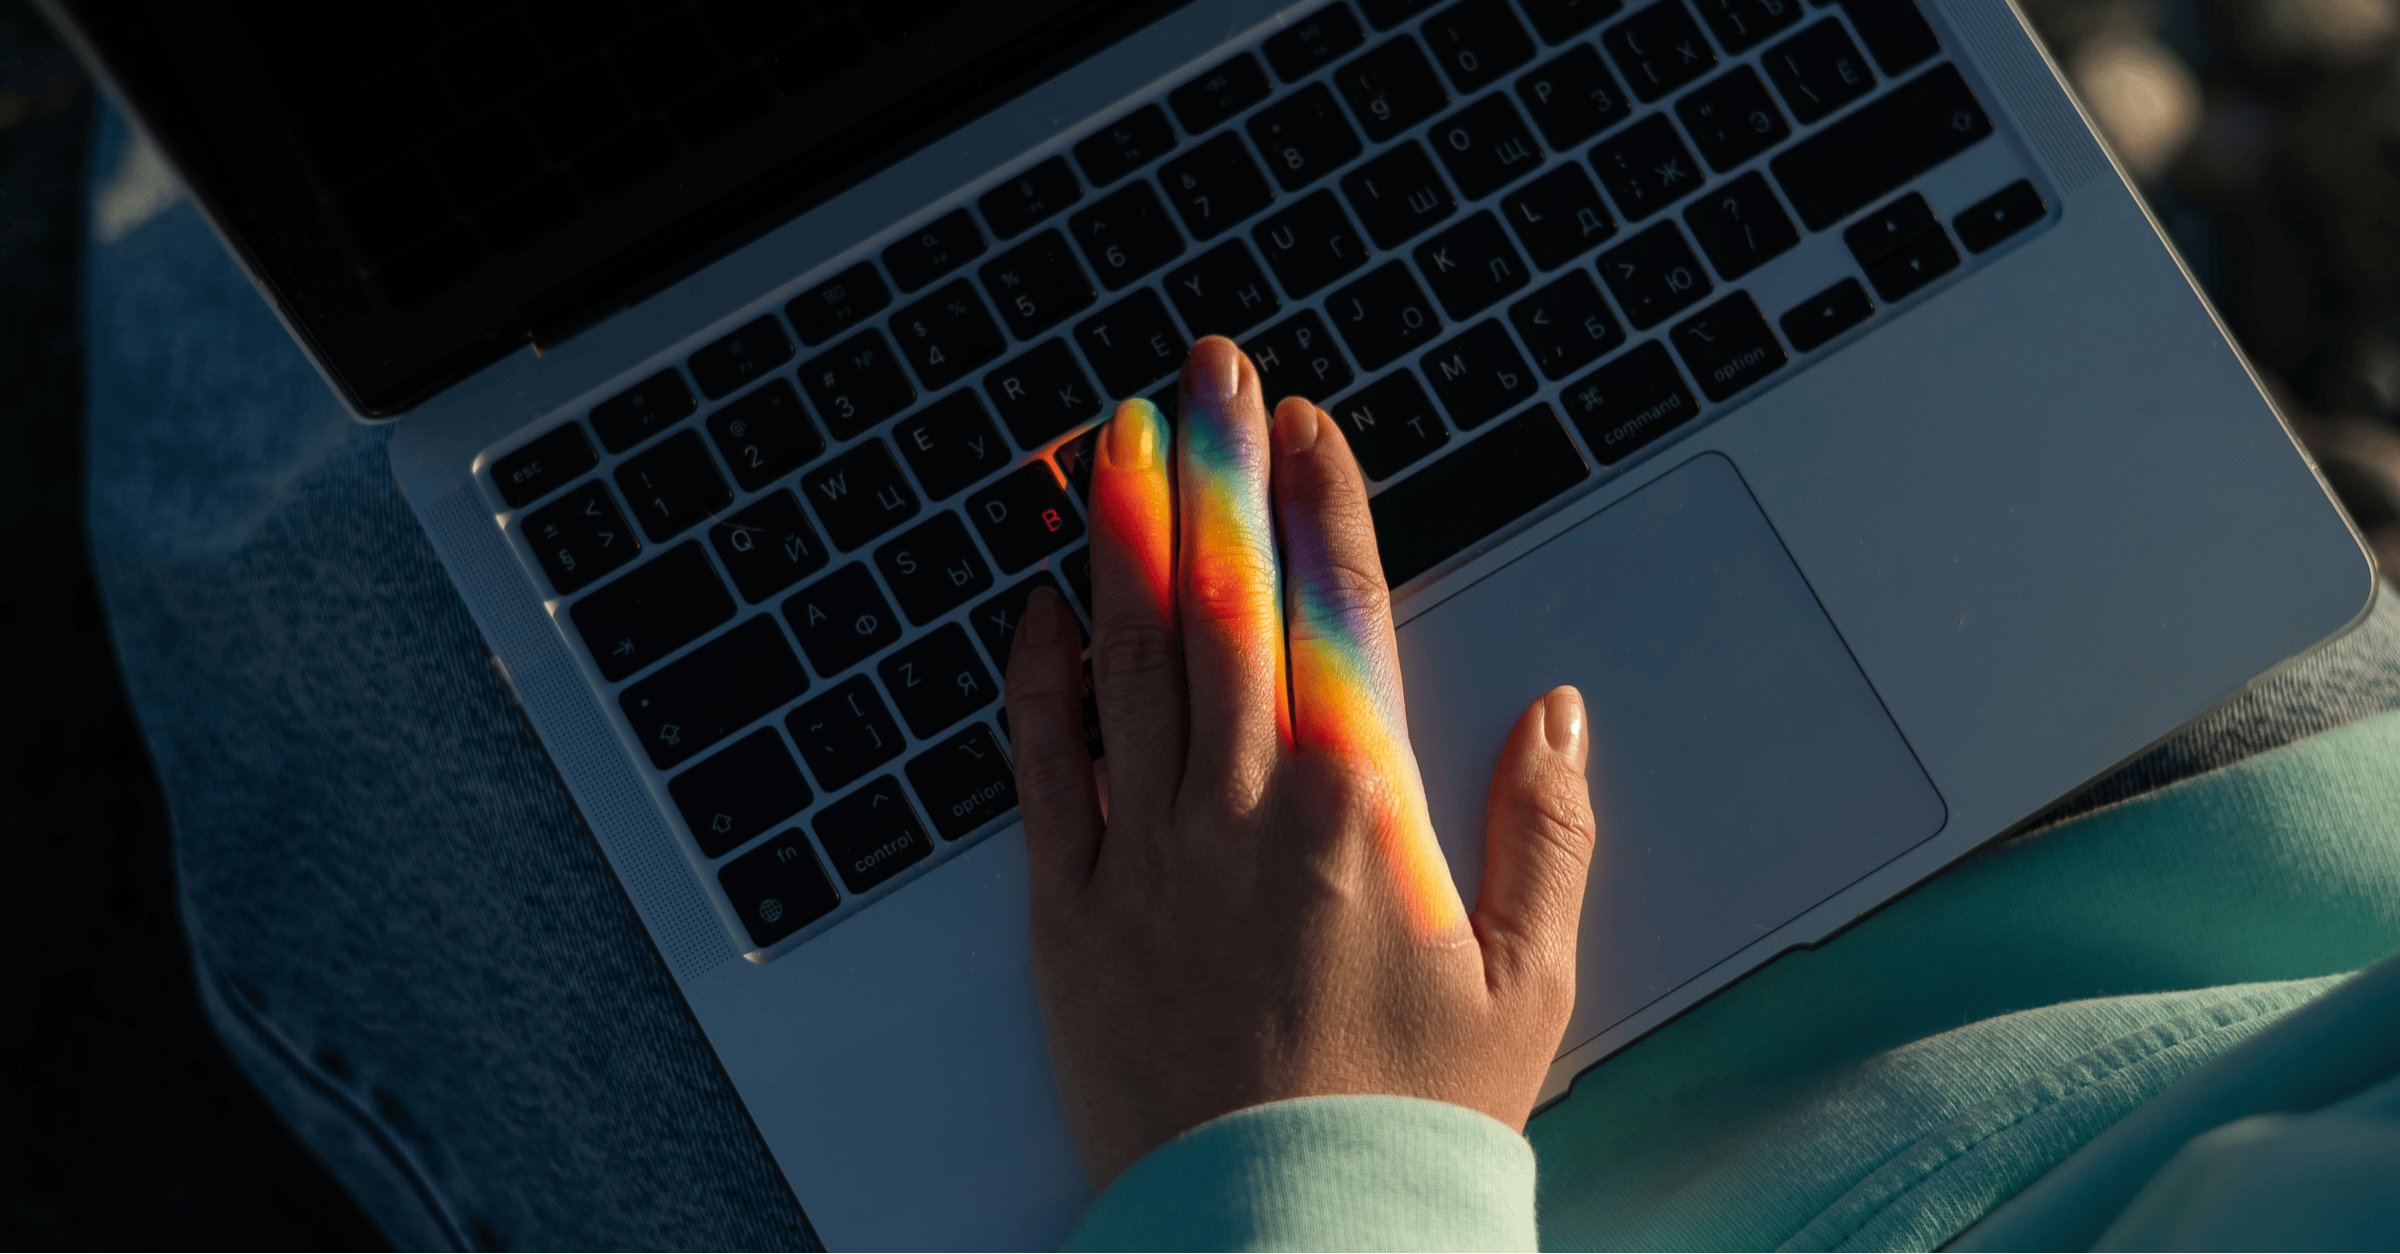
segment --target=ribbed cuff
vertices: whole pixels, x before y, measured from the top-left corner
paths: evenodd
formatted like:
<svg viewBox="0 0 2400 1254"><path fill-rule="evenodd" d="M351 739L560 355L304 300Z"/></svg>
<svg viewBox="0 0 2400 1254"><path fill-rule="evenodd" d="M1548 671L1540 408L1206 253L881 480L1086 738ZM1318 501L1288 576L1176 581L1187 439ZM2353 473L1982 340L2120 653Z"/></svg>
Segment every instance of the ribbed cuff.
<svg viewBox="0 0 2400 1254"><path fill-rule="evenodd" d="M1197 1127L1154 1150L1119 1176L1088 1208L1065 1243L1068 1250L1529 1250L1536 1247L1534 1154L1525 1138L1487 1115L1453 1104L1396 1096L1338 1096L1276 1102L1238 1111Z"/></svg>

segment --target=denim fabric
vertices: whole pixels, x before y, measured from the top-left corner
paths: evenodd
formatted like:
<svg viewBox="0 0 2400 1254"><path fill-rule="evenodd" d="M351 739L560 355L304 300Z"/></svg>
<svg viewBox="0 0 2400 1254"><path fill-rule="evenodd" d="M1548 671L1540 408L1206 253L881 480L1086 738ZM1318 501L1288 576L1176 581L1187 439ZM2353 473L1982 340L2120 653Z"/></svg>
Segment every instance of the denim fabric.
<svg viewBox="0 0 2400 1254"><path fill-rule="evenodd" d="M487 667L476 629L393 481L385 432L350 421L187 202L132 225L106 220L85 255L90 529L121 663L171 811L183 908L204 996L227 1043L266 1094L401 1247L813 1247L814 1237L548 765ZM127 128L113 116L101 123L92 170L102 183L130 168Z"/></svg>
<svg viewBox="0 0 2400 1254"><path fill-rule="evenodd" d="M147 168L114 114L101 121L91 168L102 195L85 275L90 535L118 654L171 811L184 911L203 992L221 1031L249 1073L400 1246L814 1246L813 1236L531 736L488 671L477 632L390 476L384 431L350 421L187 202L112 195ZM2386 596L2368 627L2084 794L2110 801L2400 704L2400 615Z"/></svg>

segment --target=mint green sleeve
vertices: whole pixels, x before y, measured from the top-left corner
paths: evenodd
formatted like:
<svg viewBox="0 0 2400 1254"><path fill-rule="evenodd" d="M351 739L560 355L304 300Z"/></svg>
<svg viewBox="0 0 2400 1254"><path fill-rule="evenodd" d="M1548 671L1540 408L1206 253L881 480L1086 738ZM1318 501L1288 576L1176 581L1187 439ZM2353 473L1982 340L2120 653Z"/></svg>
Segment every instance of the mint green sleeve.
<svg viewBox="0 0 2400 1254"><path fill-rule="evenodd" d="M1065 1244L1067 1250L1529 1250L1536 1247L1534 1154L1524 1137L1485 1114L1445 1103L1393 1096L1342 1096L1282 1101L1241 1110L1199 1126L1150 1152L1111 1183L1088 1207Z"/></svg>

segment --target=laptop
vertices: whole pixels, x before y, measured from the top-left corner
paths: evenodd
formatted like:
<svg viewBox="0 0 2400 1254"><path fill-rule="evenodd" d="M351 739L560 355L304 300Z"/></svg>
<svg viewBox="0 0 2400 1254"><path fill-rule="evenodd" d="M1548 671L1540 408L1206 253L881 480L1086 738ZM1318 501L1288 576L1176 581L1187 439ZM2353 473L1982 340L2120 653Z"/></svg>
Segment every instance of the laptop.
<svg viewBox="0 0 2400 1254"><path fill-rule="evenodd" d="M363 421L391 421L394 474L797 1200L830 1246L1029 1247L1056 1243L1089 1197L1047 1062L1028 966L1026 869L1000 684L1019 607L1041 585L1089 606L1085 510L1095 429L1120 397L1166 398L1193 337L1230 335L1255 358L1270 396L1310 396L1337 419L1369 478L1424 781L1454 875L1473 898L1487 778L1510 719L1550 685L1578 683L1590 702L1600 839L1584 917L1578 1003L1543 1096L1780 953L1820 942L2362 618L2375 583L2364 549L2012 5L1996 0L1286 0L362 3L307 8L238 0L51 0L50 11L168 158L326 379Z"/></svg>

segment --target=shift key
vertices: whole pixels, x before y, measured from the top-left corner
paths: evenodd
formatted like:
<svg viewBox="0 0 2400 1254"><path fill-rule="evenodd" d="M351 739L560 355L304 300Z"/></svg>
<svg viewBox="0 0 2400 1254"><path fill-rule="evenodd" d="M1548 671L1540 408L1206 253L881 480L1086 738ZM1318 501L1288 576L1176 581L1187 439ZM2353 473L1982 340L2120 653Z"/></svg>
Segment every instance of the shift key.
<svg viewBox="0 0 2400 1254"><path fill-rule="evenodd" d="M1992 123L1955 66L1944 63L1863 106L1771 159L1770 166L1796 212L1811 231L1823 230L1992 134Z"/></svg>
<svg viewBox="0 0 2400 1254"><path fill-rule="evenodd" d="M620 706L654 765L662 770L679 764L801 695L808 688L804 671L771 614L759 614L620 693Z"/></svg>

